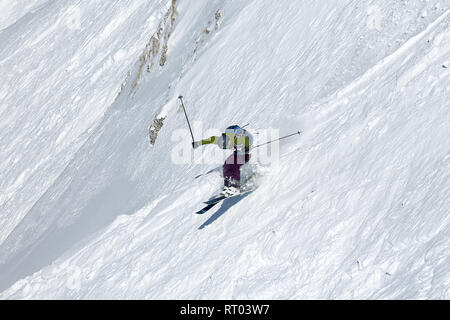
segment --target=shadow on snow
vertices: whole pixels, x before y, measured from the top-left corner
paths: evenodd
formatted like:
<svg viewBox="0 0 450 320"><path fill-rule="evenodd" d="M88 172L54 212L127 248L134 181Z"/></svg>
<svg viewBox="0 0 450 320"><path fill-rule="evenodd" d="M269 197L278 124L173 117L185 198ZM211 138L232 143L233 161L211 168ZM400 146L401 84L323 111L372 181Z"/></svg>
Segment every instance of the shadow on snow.
<svg viewBox="0 0 450 320"><path fill-rule="evenodd" d="M246 197L251 193L247 193L243 195L237 196L227 199L224 200L219 210L216 212L205 222L198 228L200 230L206 227L211 224L215 221L231 208L233 206Z"/></svg>

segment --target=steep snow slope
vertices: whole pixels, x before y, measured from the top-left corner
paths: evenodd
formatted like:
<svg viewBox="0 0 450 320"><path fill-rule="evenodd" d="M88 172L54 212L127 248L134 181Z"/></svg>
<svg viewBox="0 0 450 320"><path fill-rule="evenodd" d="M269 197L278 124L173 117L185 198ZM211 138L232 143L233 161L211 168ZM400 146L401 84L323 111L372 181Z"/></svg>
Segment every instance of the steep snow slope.
<svg viewBox="0 0 450 320"><path fill-rule="evenodd" d="M60 1L49 3L0 33L0 69L4 78L0 85L1 117L0 121L2 148L0 156L0 244L61 173L101 119L105 110L114 100L127 73L147 41L147 32L153 32L157 27L159 17L164 10L162 2L134 1L132 5L121 2L113 4L101 1L91 1L82 7L73 6L71 1ZM153 12L145 16L140 14L141 10Z"/></svg>
<svg viewBox="0 0 450 320"><path fill-rule="evenodd" d="M10 77L2 91L2 180L0 278L1 298L449 298L449 141L449 101L450 9L447 1L416 1L164 1L158 2L136 1L76 3L81 21L75 33L54 21L74 4L65 0L35 12L29 20L23 19L0 33L0 38L10 44L0 52L1 66ZM207 136L207 129L221 130L229 124L250 122L250 129L277 127L283 135L302 128L302 137L280 143L280 159L265 172L258 189L243 199L232 199L205 216L193 215L203 201L218 190L222 179L216 172L194 180L195 176L219 165L200 163L216 150L211 147L195 152L193 163L175 164L179 132L187 126L175 98L183 92L196 137ZM148 127L155 118L164 122L153 146L148 145ZM189 149L189 133L185 130L182 145ZM26 45L36 50L28 61ZM69 77L63 72L72 65ZM74 57L78 65L68 63Z"/></svg>
<svg viewBox="0 0 450 320"><path fill-rule="evenodd" d="M22 18L28 19L27 14L30 14L37 10L42 5L49 0L36 0L18 1L4 0L0 0L0 10L2 13L0 16L0 30L4 29L10 26L15 23Z"/></svg>

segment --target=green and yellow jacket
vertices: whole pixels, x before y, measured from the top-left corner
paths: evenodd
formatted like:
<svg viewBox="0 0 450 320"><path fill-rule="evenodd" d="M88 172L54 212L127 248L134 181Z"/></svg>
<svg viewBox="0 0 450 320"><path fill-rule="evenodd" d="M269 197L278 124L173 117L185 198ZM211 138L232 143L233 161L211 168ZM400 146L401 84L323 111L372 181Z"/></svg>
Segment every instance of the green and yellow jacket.
<svg viewBox="0 0 450 320"><path fill-rule="evenodd" d="M218 146L223 149L235 149L235 150L247 153L250 151L251 144L249 136L236 136L232 134L226 133L219 136L213 136L209 138L199 141L199 144L202 145L214 144Z"/></svg>

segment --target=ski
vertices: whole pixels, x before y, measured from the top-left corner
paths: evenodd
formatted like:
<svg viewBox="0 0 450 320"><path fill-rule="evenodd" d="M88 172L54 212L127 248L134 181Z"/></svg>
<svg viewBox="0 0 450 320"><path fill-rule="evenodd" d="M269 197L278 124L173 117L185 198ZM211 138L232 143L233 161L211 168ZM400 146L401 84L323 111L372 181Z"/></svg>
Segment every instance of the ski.
<svg viewBox="0 0 450 320"><path fill-rule="evenodd" d="M203 202L203 203L207 204L211 204L219 202L222 200L226 199L226 198L230 196L222 195L223 194L219 195L218 196L211 199Z"/></svg>
<svg viewBox="0 0 450 320"><path fill-rule="evenodd" d="M236 196L245 195L255 190L256 189L252 182L255 178L257 174L253 174L250 178L248 178L241 188L241 191L236 193L226 194L223 192L204 202L206 205L204 208L196 212L198 214L203 214L212 208L217 204L222 201L226 199L232 198ZM251 183L249 186L249 182Z"/></svg>
<svg viewBox="0 0 450 320"><path fill-rule="evenodd" d="M196 212L196 214L203 214L209 210L221 201L222 200L218 200L218 201L211 203L207 204L207 206L206 206L202 209Z"/></svg>
<svg viewBox="0 0 450 320"><path fill-rule="evenodd" d="M213 198L204 202L206 204L207 204L204 208L196 212L198 214L203 214L212 208L223 200L232 198L237 196L241 196L251 192L255 190L248 190L246 191L230 195L225 195L221 194L216 197Z"/></svg>

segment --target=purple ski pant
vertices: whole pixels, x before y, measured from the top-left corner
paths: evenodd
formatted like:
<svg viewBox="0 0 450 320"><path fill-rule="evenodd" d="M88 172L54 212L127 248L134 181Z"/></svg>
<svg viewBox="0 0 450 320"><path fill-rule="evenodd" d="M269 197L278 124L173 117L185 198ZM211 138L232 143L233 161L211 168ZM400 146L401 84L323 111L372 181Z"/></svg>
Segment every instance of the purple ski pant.
<svg viewBox="0 0 450 320"><path fill-rule="evenodd" d="M229 186L240 187L240 168L243 164L247 163L250 159L250 154L239 154L235 152L227 158L223 166L223 174L225 182L225 186Z"/></svg>

